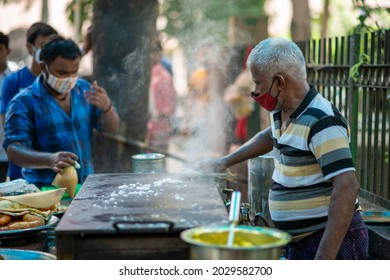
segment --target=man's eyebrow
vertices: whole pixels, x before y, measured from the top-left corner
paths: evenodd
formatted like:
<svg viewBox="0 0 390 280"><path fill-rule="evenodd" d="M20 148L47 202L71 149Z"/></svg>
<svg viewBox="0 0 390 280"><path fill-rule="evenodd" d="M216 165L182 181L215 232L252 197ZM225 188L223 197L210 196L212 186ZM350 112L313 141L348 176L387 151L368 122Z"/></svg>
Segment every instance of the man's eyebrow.
<svg viewBox="0 0 390 280"><path fill-rule="evenodd" d="M70 71L64 70L61 69L56 71L59 73L70 73L70 74L78 72L80 70L72 71L74 70Z"/></svg>

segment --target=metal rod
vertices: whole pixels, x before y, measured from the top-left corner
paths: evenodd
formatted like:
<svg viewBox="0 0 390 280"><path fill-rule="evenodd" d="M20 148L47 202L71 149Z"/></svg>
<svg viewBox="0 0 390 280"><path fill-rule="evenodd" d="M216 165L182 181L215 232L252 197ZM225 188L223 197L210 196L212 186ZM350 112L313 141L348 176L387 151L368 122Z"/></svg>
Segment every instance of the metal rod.
<svg viewBox="0 0 390 280"><path fill-rule="evenodd" d="M150 150L150 151L160 153L177 160L185 163L187 161L186 160L178 156L166 151L164 151L160 149L152 147L147 145L143 142L128 138L124 136L115 134L102 133L103 136L118 143L124 144L127 145L134 146L145 149Z"/></svg>

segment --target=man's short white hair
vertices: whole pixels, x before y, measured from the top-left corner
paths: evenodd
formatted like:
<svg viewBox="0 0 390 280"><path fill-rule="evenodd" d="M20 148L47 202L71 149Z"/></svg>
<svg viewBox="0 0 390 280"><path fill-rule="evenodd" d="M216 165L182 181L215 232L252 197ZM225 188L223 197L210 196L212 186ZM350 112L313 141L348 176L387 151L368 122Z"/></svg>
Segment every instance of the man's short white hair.
<svg viewBox="0 0 390 280"><path fill-rule="evenodd" d="M252 50L248 58L247 63L248 68L255 67L261 74L269 76L271 78L278 73L285 73L287 74L296 80L306 80L307 77L306 72L306 68L304 56L298 46L293 42L287 39L273 37L262 41Z"/></svg>

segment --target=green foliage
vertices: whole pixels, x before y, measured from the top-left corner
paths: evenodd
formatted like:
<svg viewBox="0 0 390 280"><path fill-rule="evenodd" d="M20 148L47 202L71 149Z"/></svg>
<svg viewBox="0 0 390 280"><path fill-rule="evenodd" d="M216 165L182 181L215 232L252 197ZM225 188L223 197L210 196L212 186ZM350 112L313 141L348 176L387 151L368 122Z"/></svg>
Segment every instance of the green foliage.
<svg viewBox="0 0 390 280"><path fill-rule="evenodd" d="M379 33L383 32L383 26L380 26L379 22L375 20L375 16L376 17L382 18L384 14L385 16L389 17L390 13L390 8L372 7L368 7L365 2L365 0L353 0L355 8L359 10L359 14L358 18L359 24L351 30L350 34L359 34L362 38L365 33L373 32L375 31ZM356 83L360 77L360 67L364 64L370 63L370 57L365 53L363 51L364 46L363 45L364 41L360 39L359 53L357 53L358 57L357 61L350 69L349 75ZM370 51L371 46L369 46L369 51ZM375 56L377 55L375 52Z"/></svg>
<svg viewBox="0 0 390 280"><path fill-rule="evenodd" d="M356 82L358 81L361 76L360 73L360 69L361 65L366 64L368 64L370 60L370 58L367 54L363 53L360 53L358 62L351 67L350 70L349 74L352 79Z"/></svg>
<svg viewBox="0 0 390 280"><path fill-rule="evenodd" d="M229 17L243 15L251 16L262 15L263 11L264 0L193 0L189 1L175 0L163 0L160 11L160 16L165 17L167 21L167 25L162 31L179 39L187 38L189 34L202 36L209 35L222 35L227 36L228 22Z"/></svg>
<svg viewBox="0 0 390 280"><path fill-rule="evenodd" d="M81 11L80 14L80 26L78 26L79 31L81 31L83 27L84 22L92 19L92 16L93 0L80 0ZM68 20L73 24L71 25L75 25L75 13L77 5L77 1L76 0L72 0L67 6L66 8L66 12L68 17Z"/></svg>
<svg viewBox="0 0 390 280"><path fill-rule="evenodd" d="M5 4L3 5L14 3L19 3L24 2L26 9L29 9L31 7L32 3L33 0L0 0L0 4Z"/></svg>
<svg viewBox="0 0 390 280"><path fill-rule="evenodd" d="M80 18L80 22L79 31L81 31L83 26L84 22L92 19L92 12L93 0L80 0L81 9ZM67 14L69 21L73 24L71 25L75 25L75 8L77 4L77 0L72 0L67 6L65 11ZM33 0L0 0L0 4L5 4L3 5L14 3L24 3L27 10L31 7Z"/></svg>
<svg viewBox="0 0 390 280"><path fill-rule="evenodd" d="M352 0L356 9L360 12L358 18L359 24L351 30L350 34L362 34L366 32L371 32L379 30L383 28L380 24L375 18L376 17L382 18L390 16L390 8L374 7L370 7L366 5L365 0Z"/></svg>
<svg viewBox="0 0 390 280"><path fill-rule="evenodd" d="M0 0L0 4L4 4L15 3L19 3L23 1L24 0Z"/></svg>
<svg viewBox="0 0 390 280"><path fill-rule="evenodd" d="M217 37L222 41L227 40L229 23L228 21L230 16L241 16L239 15L253 16L262 15L265 0L162 0L160 8L160 16L165 17L167 21L167 25L162 31L181 40L181 39L188 40L189 37L197 36L204 37L212 34ZM80 18L80 26L76 27L81 32L84 22L92 20L93 0L80 0L81 9ZM75 26L75 8L77 4L77 0L71 0L66 8L66 13L70 22ZM6 4L11 3L25 2L27 9L31 3L31 0L0 0L0 3Z"/></svg>

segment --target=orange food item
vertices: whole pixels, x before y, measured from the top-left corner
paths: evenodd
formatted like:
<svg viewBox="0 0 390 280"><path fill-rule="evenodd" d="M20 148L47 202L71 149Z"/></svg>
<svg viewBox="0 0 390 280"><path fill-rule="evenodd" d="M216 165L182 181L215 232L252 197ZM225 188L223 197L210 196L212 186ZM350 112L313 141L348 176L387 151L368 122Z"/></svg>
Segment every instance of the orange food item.
<svg viewBox="0 0 390 280"><path fill-rule="evenodd" d="M57 174L54 179L52 183L52 185L57 187L60 188L65 188L65 192L71 197L74 198L77 184L78 180L78 176L76 170L74 166L69 166L64 168L62 172Z"/></svg>
<svg viewBox="0 0 390 280"><path fill-rule="evenodd" d="M27 214L23 215L23 221L17 220L8 224L8 229L11 230L16 230L29 228L33 228L45 225L45 220L37 216L30 214Z"/></svg>
<svg viewBox="0 0 390 280"><path fill-rule="evenodd" d="M10 223L11 221L11 217L9 215L1 214L0 215L0 227L3 226L4 226Z"/></svg>

